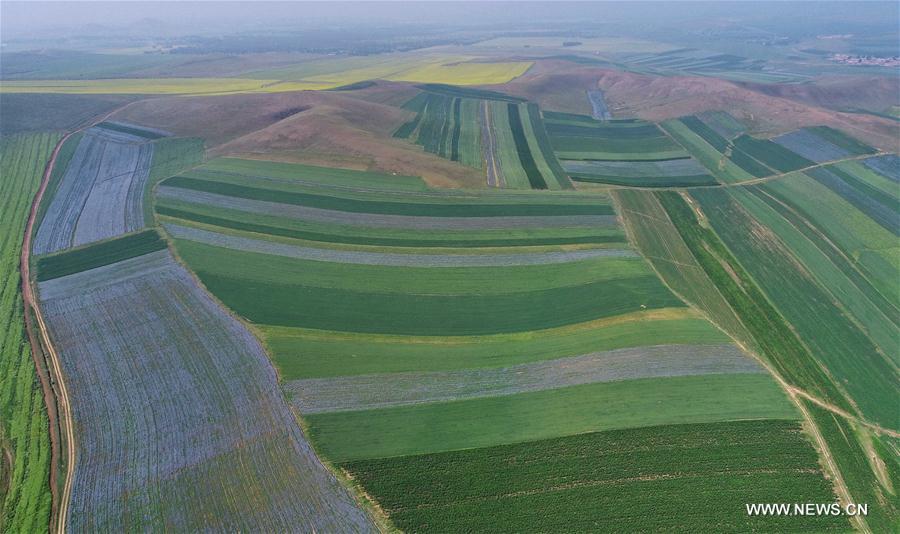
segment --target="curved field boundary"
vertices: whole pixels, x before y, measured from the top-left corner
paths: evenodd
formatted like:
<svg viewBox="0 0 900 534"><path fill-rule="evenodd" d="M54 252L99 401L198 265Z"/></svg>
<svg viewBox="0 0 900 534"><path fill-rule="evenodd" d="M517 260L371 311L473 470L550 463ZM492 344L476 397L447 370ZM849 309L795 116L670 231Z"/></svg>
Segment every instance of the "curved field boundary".
<svg viewBox="0 0 900 534"><path fill-rule="evenodd" d="M634 251L623 249L594 249L571 251L507 254L412 254L352 251L298 246L244 237L230 235L174 224L164 224L165 229L176 238L208 244L231 249L308 260L366 265L404 266L417 267L479 267L554 264L572 262L595 258L606 257L632 258L638 256Z"/></svg>
<svg viewBox="0 0 900 534"><path fill-rule="evenodd" d="M67 530L84 531L173 529L178 531L293 530L299 526L317 532L375 532L370 520L314 454L277 387L277 379L260 344L245 327L222 309L166 251L160 251L39 284L42 304L71 389L72 411L79 435Z"/></svg>
<svg viewBox="0 0 900 534"><path fill-rule="evenodd" d="M417 229L485 229L571 227L579 226L592 227L616 227L617 223L615 215L539 215L447 217L438 217L350 212L236 197L163 185L157 189L157 198L177 200L253 213L276 215L325 223L382 228Z"/></svg>
<svg viewBox="0 0 900 534"><path fill-rule="evenodd" d="M628 348L500 368L472 369L449 372L380 374L299 380L290 382L284 386L298 410L305 414L357 410L484 397L501 396L592 383L644 378L715 374L752 373L766 373L760 365L733 344L719 345L665 345Z"/></svg>

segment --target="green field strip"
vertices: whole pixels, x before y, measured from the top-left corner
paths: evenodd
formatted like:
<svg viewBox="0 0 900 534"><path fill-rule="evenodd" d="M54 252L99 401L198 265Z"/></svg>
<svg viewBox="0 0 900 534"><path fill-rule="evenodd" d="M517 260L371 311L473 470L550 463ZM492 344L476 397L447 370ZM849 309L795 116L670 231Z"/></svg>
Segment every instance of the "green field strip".
<svg viewBox="0 0 900 534"><path fill-rule="evenodd" d="M501 367L583 354L594 351L611 350L649 345L676 344L684 345L725 343L729 338L688 308L665 308L640 311L570 326L518 333L477 336L456 336L448 337L365 334L262 325L258 327L283 380L378 373L448 371L476 368Z"/></svg>
<svg viewBox="0 0 900 534"><path fill-rule="evenodd" d="M648 275L650 271L641 258L594 258L564 263L525 265L510 265L499 267L456 267L450 266L438 268L354 264L309 260L226 248L212 244L177 238L177 247L182 258L196 270L235 278L246 277L259 282L286 282L324 288L337 288L378 293L406 293L436 295L462 295L467 294L490 295L582 285L602 281L609 282ZM493 255L478 255L474 257L490 260ZM457 255L441 255L449 259L462 257ZM414 260L418 255L399 255L408 256ZM346 251L335 251L339 256Z"/></svg>
<svg viewBox="0 0 900 534"><path fill-rule="evenodd" d="M252 233L264 238L287 238L322 244L400 247L445 248L522 247L576 245L600 245L624 243L626 239L623 232L616 228L569 228L436 231L348 227L308 222L286 217L280 217L178 202L170 199L162 199L155 209L159 215L172 218L182 223L193 222L201 225Z"/></svg>
<svg viewBox="0 0 900 534"><path fill-rule="evenodd" d="M163 138L154 142L153 156L151 160L151 166L145 186L143 201L143 215L145 221L153 221L153 199L152 190L160 181L199 165L202 163L204 155L204 143L202 139L196 138Z"/></svg>
<svg viewBox="0 0 900 534"><path fill-rule="evenodd" d="M352 188L362 188L391 191L427 191L428 187L422 179L418 177L316 166L302 164L232 158L215 158L200 166L198 170L245 176L251 178L270 179L276 183L281 182L288 185L294 182L316 185Z"/></svg>
<svg viewBox="0 0 900 534"><path fill-rule="evenodd" d="M119 237L49 255L39 256L37 262L37 281L45 281L115 263L167 248L167 244L154 228Z"/></svg>
<svg viewBox="0 0 900 534"><path fill-rule="evenodd" d="M777 234L798 256L805 259L804 264L818 279L819 283L833 294L854 316L887 356L896 356L894 349L900 341L897 330L900 325L900 310L876 290L854 267L844 255L797 213L759 188L748 191L759 199L755 202L744 193L735 191L735 198L758 219ZM768 211L759 204L760 200L768 206Z"/></svg>
<svg viewBox="0 0 900 534"><path fill-rule="evenodd" d="M534 120L531 115L532 112L540 113L535 106L524 106L519 109L521 117L521 124L529 152L532 156L539 174L540 174L545 186L544 189L556 190L563 189L556 175L545 158L545 154L542 150L538 142L534 127Z"/></svg>
<svg viewBox="0 0 900 534"><path fill-rule="evenodd" d="M621 126L616 123L599 122L589 125L580 123L549 121L547 125L547 133L554 137L587 137L608 140L640 140L663 137L665 136L654 123L627 123Z"/></svg>
<svg viewBox="0 0 900 534"><path fill-rule="evenodd" d="M422 145L426 151L435 154L445 157L449 157L443 149L448 132L453 99L433 94L428 96L428 100L425 108L422 112L422 118L417 131L416 143Z"/></svg>
<svg viewBox="0 0 900 534"><path fill-rule="evenodd" d="M321 209L359 213L418 216L423 217L477 217L563 215L613 215L612 206L601 204L492 204L474 203L466 204L455 202L437 203L415 202L369 201L317 194L281 191L179 176L175 176L164 181L165 186L253 200L312 207Z"/></svg>
<svg viewBox="0 0 900 534"><path fill-rule="evenodd" d="M737 315L693 255L654 193L648 191L628 190L619 190L614 193L619 211L637 248L650 263L668 286L681 297L701 310L716 324L746 346L755 348L755 343Z"/></svg>
<svg viewBox="0 0 900 534"><path fill-rule="evenodd" d="M819 467L816 451L804 437L799 422L765 420L662 426L600 432L477 449L343 463L339 467L345 470L373 496L394 524L409 532L425 531L437 524L454 532L489 532L499 524L512 531L566 532L571 531L633 532L848 531L847 518L827 516L781 517L747 516L743 503L782 502L833 502L833 490Z"/></svg>
<svg viewBox="0 0 900 534"><path fill-rule="evenodd" d="M815 165L815 163L767 139L757 139L745 134L734 139L734 146L761 163L781 173L794 171Z"/></svg>
<svg viewBox="0 0 900 534"><path fill-rule="evenodd" d="M456 98L453 102L453 127L451 136L450 157L451 161L460 161L460 148L459 150L461 127L461 99Z"/></svg>
<svg viewBox="0 0 900 534"><path fill-rule="evenodd" d="M729 144L728 140L720 135L704 123L698 118L694 116L686 116L677 120L705 141L711 146L721 153L725 153Z"/></svg>
<svg viewBox="0 0 900 534"><path fill-rule="evenodd" d="M471 99L462 99L461 117L459 143L459 162L465 165L476 168L481 169L483 165L483 158L481 142L481 133L479 113L479 108L482 101Z"/></svg>
<svg viewBox="0 0 900 534"><path fill-rule="evenodd" d="M726 156L736 165L748 173L758 178L769 176L776 173L776 171L764 165L737 147L730 146Z"/></svg>
<svg viewBox="0 0 900 534"><path fill-rule="evenodd" d="M200 168L195 168L179 174L180 177L203 181L228 184L280 192L308 194L369 202L388 202L392 203L466 205L527 205L531 204L550 205L588 205L609 204L605 194L596 193L592 194L576 193L569 191L549 191L545 194L538 194L529 190L517 190L507 189L453 190L449 189L407 192L350 187L328 186L295 180L291 181L231 173L213 172Z"/></svg>
<svg viewBox="0 0 900 534"><path fill-rule="evenodd" d="M598 183L638 187L687 187L708 185L706 186L718 185L718 182L709 175L651 177L638 177L601 176L575 173L571 173L571 179L577 182Z"/></svg>
<svg viewBox="0 0 900 534"><path fill-rule="evenodd" d="M555 181L561 189L574 189L574 187L568 178L560 163L556 158L542 118L540 110L536 104L528 104L527 108L527 112L529 119L529 124L525 126L530 129L529 135L533 137L536 147L531 148L534 154L540 153ZM547 179L548 185L552 182L549 175L545 174L545 179Z"/></svg>
<svg viewBox="0 0 900 534"><path fill-rule="evenodd" d="M600 204L609 203L604 194L594 194L574 193L570 191L554 191L547 194L538 194L529 190L491 189L430 189L419 191L406 191L370 188L362 186L343 186L305 181L301 179L285 179L209 170L204 167L198 167L180 174L188 178L287 192L307 193L359 200L419 203L476 204Z"/></svg>
<svg viewBox="0 0 900 534"><path fill-rule="evenodd" d="M770 376L756 374L713 375L645 379L584 385L515 395L373 410L309 415L307 420L311 437L325 456L335 462L439 452L522 442L598 431L668 424L702 423L747 419L797 419L796 410Z"/></svg>
<svg viewBox="0 0 900 534"><path fill-rule="evenodd" d="M688 155L669 138L661 135L657 137L630 139L615 138L611 139L602 139L591 137L561 136L551 136L551 141L555 151L559 153L578 152L619 153L628 155L637 154L677 154L684 158ZM672 156L664 159L675 159L680 156ZM561 159L570 159L562 156Z"/></svg>
<svg viewBox="0 0 900 534"><path fill-rule="evenodd" d="M532 189L546 189L548 188L543 176L540 171L531 152L528 141L525 134L519 105L511 103L507 105L508 111L509 125L521 165L524 170L528 180L529 184Z"/></svg>
<svg viewBox="0 0 900 534"><path fill-rule="evenodd" d="M723 183L732 183L751 180L755 177L739 167L719 152L702 138L678 120L668 120L659 125L677 142L709 170L711 174Z"/></svg>
<svg viewBox="0 0 900 534"><path fill-rule="evenodd" d="M791 327L721 240L711 229L700 225L692 208L677 193L664 192L656 193L657 198L693 256L736 314L757 345L761 353L785 380L820 398L833 403L843 409L849 410L850 406L845 397L802 343Z"/></svg>
<svg viewBox="0 0 900 534"><path fill-rule="evenodd" d="M763 189L789 204L825 234L829 240L839 247L847 257L852 258L855 264L886 299L893 301L895 295L900 294L900 278L897 273L900 266L898 259L900 249L894 236L831 190L805 175L792 175L789 179L773 181L764 185Z"/></svg>
<svg viewBox="0 0 900 534"><path fill-rule="evenodd" d="M900 500L895 492L900 485L900 465L898 465L896 451L888 451L865 430L859 428L840 417L812 403L801 399L827 444L828 449L854 503L865 503L869 505L868 514L863 518L870 529L874 532L889 532L895 529L900 510ZM877 460L882 466L887 480L882 480L874 471L872 465L873 456L877 456ZM864 440L873 443L873 448L868 450L861 444Z"/></svg>
<svg viewBox="0 0 900 534"><path fill-rule="evenodd" d="M501 170L504 180L504 186L513 189L531 189L528 175L522 165L513 132L509 127L510 123L509 105L496 102L491 102L489 107L491 114L492 131L496 142L496 155L499 159Z"/></svg>
<svg viewBox="0 0 900 534"><path fill-rule="evenodd" d="M698 201L714 230L791 326L816 359L854 400L856 406L865 416L886 426L896 425L898 412L895 401L900 395L900 376L888 356L879 352L869 337L861 329L848 319L844 312L812 278L806 268L801 267L809 258L797 257L769 230L745 211L724 191L693 191L692 196Z"/></svg>
<svg viewBox="0 0 900 534"><path fill-rule="evenodd" d="M379 292L317 287L285 282L257 282L249 272L244 277L234 277L197 270L198 277L224 304L254 323L330 330L418 335L472 335L524 331L562 326L644 309L679 306L682 302L676 298L653 276L643 276L542 290L492 295L444 295Z"/></svg>
<svg viewBox="0 0 900 534"><path fill-rule="evenodd" d="M51 464L50 422L36 371L33 355L25 330L25 311L21 294L22 281L19 267L22 239L32 201L39 187L45 166L62 134L58 133L4 135L0 140L0 233L0 377L0 451L3 455L0 494L0 532L45 532L50 521L52 495L49 483ZM64 167L51 175L59 179L81 136L75 135L60 149L55 170Z"/></svg>
<svg viewBox="0 0 900 534"><path fill-rule="evenodd" d="M690 155L683 150L679 149L678 150L659 152L612 152L590 151L567 151L557 150L556 154L559 159L570 160L599 161L646 161L653 162L685 159L689 159Z"/></svg>

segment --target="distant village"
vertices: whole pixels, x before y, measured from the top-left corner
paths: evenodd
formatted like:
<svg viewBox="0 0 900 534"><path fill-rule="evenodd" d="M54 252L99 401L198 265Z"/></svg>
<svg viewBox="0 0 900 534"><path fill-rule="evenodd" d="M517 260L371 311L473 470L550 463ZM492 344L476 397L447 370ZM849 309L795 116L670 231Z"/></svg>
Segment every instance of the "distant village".
<svg viewBox="0 0 900 534"><path fill-rule="evenodd" d="M886 57L864 56L845 54L833 54L828 58L832 61L843 64L893 67L900 66L900 57L896 56Z"/></svg>

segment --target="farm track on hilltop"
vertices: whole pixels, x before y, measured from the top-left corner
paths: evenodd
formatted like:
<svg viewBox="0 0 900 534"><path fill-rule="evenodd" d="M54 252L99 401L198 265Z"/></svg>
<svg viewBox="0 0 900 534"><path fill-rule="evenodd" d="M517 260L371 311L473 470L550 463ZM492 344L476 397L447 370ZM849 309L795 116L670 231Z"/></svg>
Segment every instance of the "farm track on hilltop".
<svg viewBox="0 0 900 534"><path fill-rule="evenodd" d="M72 135L98 124L132 103L128 103L112 110L83 126L66 134L58 141L45 167L40 186L32 202L24 235L20 263L20 271L22 283L22 295L26 330L32 347L32 355L40 381L50 421L51 455L50 483L52 499L50 532L65 532L67 509L71 494L75 462L74 433L70 402L58 355L53 347L37 300L34 295L30 270L30 261L34 223L61 148ZM58 490L58 472L62 443L57 428L66 434L66 471L61 496ZM44 354L47 359L47 375L43 374L39 354ZM38 337L30 312L33 312L42 343L38 341ZM52 381L58 386L58 394L54 393Z"/></svg>

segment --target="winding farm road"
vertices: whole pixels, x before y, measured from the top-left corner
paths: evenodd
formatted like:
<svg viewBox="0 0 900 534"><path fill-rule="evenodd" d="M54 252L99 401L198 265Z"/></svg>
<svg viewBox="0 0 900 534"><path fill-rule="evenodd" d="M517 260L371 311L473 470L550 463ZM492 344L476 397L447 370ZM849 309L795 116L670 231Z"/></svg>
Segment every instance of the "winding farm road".
<svg viewBox="0 0 900 534"><path fill-rule="evenodd" d="M32 354L36 367L36 371L41 380L45 403L48 408L48 416L52 406L55 407L58 423L66 438L62 443L55 431L53 418L51 416L51 477L50 482L52 498L51 517L55 517L55 525L50 525L50 532L65 533L68 504L70 500L76 456L71 406L64 376L58 355L51 341L33 288L30 264L32 241L38 210L46 190L59 153L65 142L73 135L106 120L110 116L131 104L129 103L112 110L84 126L65 134L56 145L45 167L40 186L33 200L23 238L20 260L20 269L26 330L32 347ZM64 442L66 450L66 472L61 496L58 491L57 469L60 459L60 449ZM48 371L57 387L57 392L54 396L53 388L42 372L38 355L42 352L46 354ZM33 311L37 326L32 322L29 310ZM42 343L38 343L38 332Z"/></svg>

